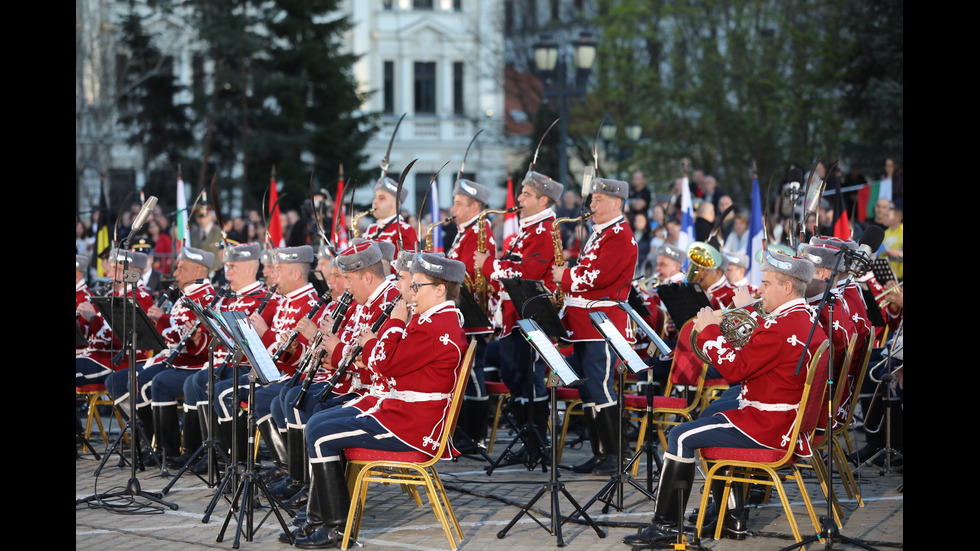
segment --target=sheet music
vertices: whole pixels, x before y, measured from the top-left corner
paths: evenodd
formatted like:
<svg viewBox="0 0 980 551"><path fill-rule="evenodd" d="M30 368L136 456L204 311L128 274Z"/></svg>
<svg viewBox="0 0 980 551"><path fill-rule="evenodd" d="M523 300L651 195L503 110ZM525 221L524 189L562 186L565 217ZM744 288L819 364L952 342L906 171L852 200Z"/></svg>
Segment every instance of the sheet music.
<svg viewBox="0 0 980 551"><path fill-rule="evenodd" d="M280 377L280 372L272 360L271 356L252 326L248 318L243 317L235 320L237 329L240 333L244 351L261 384L266 385L278 381Z"/></svg>
<svg viewBox="0 0 980 551"><path fill-rule="evenodd" d="M601 312L591 312L589 315L592 322L596 327L606 338L613 347L619 356L633 373L639 373L649 368L622 335L605 313Z"/></svg>
<svg viewBox="0 0 980 551"><path fill-rule="evenodd" d="M525 334L533 346L558 376L564 386L571 386L579 380L579 378L568 364L564 356L559 353L551 339L543 332L535 321L527 319L518 320L519 326Z"/></svg>
<svg viewBox="0 0 980 551"><path fill-rule="evenodd" d="M643 317L634 309L628 304L619 303L620 308L627 312L631 319L636 323L638 328L655 344L662 354L669 355L671 351L670 347L664 342L656 331L652 329Z"/></svg>

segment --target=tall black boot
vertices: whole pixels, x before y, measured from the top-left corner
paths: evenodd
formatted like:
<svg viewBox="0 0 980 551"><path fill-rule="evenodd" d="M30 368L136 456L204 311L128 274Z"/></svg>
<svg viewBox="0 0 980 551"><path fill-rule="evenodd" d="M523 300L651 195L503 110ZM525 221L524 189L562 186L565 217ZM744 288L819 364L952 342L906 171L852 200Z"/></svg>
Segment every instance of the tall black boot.
<svg viewBox="0 0 980 551"><path fill-rule="evenodd" d="M270 493L279 500L285 501L290 499L303 489L304 481L306 477L308 457L305 451L305 438L304 429L297 427L288 427L287 432L286 444L287 448L287 458L286 462L287 476L283 477L279 483L270 488Z"/></svg>
<svg viewBox="0 0 980 551"><path fill-rule="evenodd" d="M535 439L540 438L532 448L529 453L538 454L545 453L549 446L548 435L550 408L549 400L532 401L532 418L537 430L534 437ZM536 459L536 456L532 455L532 459Z"/></svg>
<svg viewBox="0 0 980 551"><path fill-rule="evenodd" d="M592 451L592 457L584 462L573 466L569 469L576 473L591 473L595 467L605 461L609 453L607 448L603 447L601 438L598 434L595 409L592 407L583 407L583 414L584 422ZM567 416L565 422L569 422Z"/></svg>
<svg viewBox="0 0 980 551"><path fill-rule="evenodd" d="M281 434L275 424L273 419L270 415L258 423L258 428L262 438L268 450L272 460L275 464L284 466L286 461L286 446Z"/></svg>
<svg viewBox="0 0 980 551"><path fill-rule="evenodd" d="M179 469L185 465L202 444L199 413L196 408L190 409L185 407L183 418L183 425L181 429L183 444L183 453L178 457L171 459L168 468L174 468Z"/></svg>
<svg viewBox="0 0 980 551"><path fill-rule="evenodd" d="M667 539L676 538L676 530L682 530L683 526L678 526L678 517L686 508L691 491L695 472L695 462L680 462L675 458L665 454L657 494L655 513L650 526L640 529L637 534L625 536L622 542L633 545L650 544Z"/></svg>
<svg viewBox="0 0 980 551"><path fill-rule="evenodd" d="M619 457L622 452L629 449L629 443L624 434L618 418L619 410L618 405L610 405L596 412L596 425L602 449L607 450L607 456L603 462L595 466L591 472L596 475L610 476L618 473Z"/></svg>
<svg viewBox="0 0 980 551"><path fill-rule="evenodd" d="M747 538L748 511L745 507L745 500L743 488L741 483L733 483L731 489L726 507L725 517L722 529L722 538L741 540ZM707 509L706 514L714 513L714 519L704 524L701 533L703 537L713 537L716 528L718 507ZM711 486L711 495L715 504L721 503L724 491L724 481L714 481Z"/></svg>
<svg viewBox="0 0 980 551"><path fill-rule="evenodd" d="M159 446L162 450L164 464L170 469L182 467L176 461L180 455L180 430L176 403L166 405L152 405L153 422Z"/></svg>
<svg viewBox="0 0 980 551"><path fill-rule="evenodd" d="M317 486L313 493L317 500L309 502L307 510L308 524L313 523L317 528L310 536L298 539L293 543L296 547L304 549L319 549L336 547L343 540L343 532L350 504L350 498L344 474L343 462L337 461L311 464L312 470L311 486Z"/></svg>
<svg viewBox="0 0 980 551"><path fill-rule="evenodd" d="M489 400L468 400L464 399L461 406L459 422L456 427L457 436L453 440L455 447L462 453L473 453L477 451L478 446L483 446L486 438L489 412Z"/></svg>
<svg viewBox="0 0 980 551"><path fill-rule="evenodd" d="M139 428L142 427L142 433L147 438L143 442L140 434L141 445L143 460L145 466L154 466L158 465L157 457L153 450L154 428L153 411L152 406L148 405L136 407L136 412L137 420L132 422L133 434L139 434ZM129 420L129 404L128 400L117 406L122 411L125 419Z"/></svg>

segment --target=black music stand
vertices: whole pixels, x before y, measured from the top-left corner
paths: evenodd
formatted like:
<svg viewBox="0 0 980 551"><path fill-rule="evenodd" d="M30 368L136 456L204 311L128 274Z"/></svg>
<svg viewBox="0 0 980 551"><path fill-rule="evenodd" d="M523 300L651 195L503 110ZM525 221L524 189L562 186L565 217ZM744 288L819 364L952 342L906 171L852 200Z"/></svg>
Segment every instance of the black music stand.
<svg viewBox="0 0 980 551"><path fill-rule="evenodd" d="M484 335L493 333L493 327L492 323L484 311L478 304L466 285L461 285L458 306L463 316L463 328L467 337L476 340L485 339ZM475 449L482 459L492 463L492 458L487 454L484 442L475 442L471 435L462 429L462 424L457 424L457 435L461 437L463 449ZM462 453L466 457L474 457L468 453Z"/></svg>
<svg viewBox="0 0 980 551"><path fill-rule="evenodd" d="M625 373L627 368L637 374L649 368L603 311L589 312L590 321L621 360L617 366L619 374L619 389L617 405L618 415L617 438L622 438L622 420L624 411ZM586 510L598 500L605 504L602 510L604 514L608 512L610 505L613 505L613 494L615 493L615 506L617 511L623 511L623 486L628 483L650 499L656 499L654 494L638 484L628 472L633 463L639 456L639 451L624 465L624 450L620 449L617 459L617 474L613 475L607 483L582 509Z"/></svg>
<svg viewBox="0 0 980 551"><path fill-rule="evenodd" d="M310 272L310 281L317 293L317 296L323 296L324 294L329 292L329 286L322 272L318 270L314 270Z"/></svg>
<svg viewBox="0 0 980 551"><path fill-rule="evenodd" d="M238 550L243 529L247 541L252 541L255 533L273 512L284 532L288 534L290 530L279 508L286 508L282 503L271 495L265 483L255 470L254 454L247 453L245 469L241 474L227 514L215 542L222 542L228 525L236 510L238 511L237 524L233 548ZM225 322L222 326L227 335L234 341L233 349L237 364L243 356L247 358L252 367L249 373L249 404L254 404L256 382L265 385L277 382L280 377L279 371L262 341L243 312L228 311L221 314ZM269 503L270 509L255 526L254 521L254 509L258 494L256 486ZM254 449L256 426L253 407L249 407L247 414L247 430L249 445L246 449ZM221 484L215 498L220 495L231 474L239 466L229 463L228 472ZM237 389L237 380L233 387Z"/></svg>
<svg viewBox="0 0 980 551"><path fill-rule="evenodd" d="M221 320L213 309L209 308L205 309L194 301L185 301L185 304L198 319L201 326L213 337L209 345L208 379L207 388L209 404L207 426L214 427L216 422L214 411L214 387L215 379L214 352L220 344L228 351L235 350L236 344L228 334ZM208 478L194 472L209 488L213 488L217 483L213 467L216 458L215 454L219 453L224 457L226 464L230 464L227 456L215 436L215 431L209 431L208 439L202 443L186 461L163 489L162 493L166 495L177 481L198 459L202 454L206 454L208 459ZM240 312L230 312L234 314L242 314L234 319L245 316ZM240 361L240 354L233 359Z"/></svg>
<svg viewBox="0 0 980 551"><path fill-rule="evenodd" d="M695 316L701 308L712 305L707 295L699 283L684 283L663 284L657 287L657 293L678 330L689 320Z"/></svg>
<svg viewBox="0 0 980 551"><path fill-rule="evenodd" d="M550 479L507 525L497 535L498 539L504 538L506 534L525 514L548 532L557 537L557 547L563 547L564 543L561 528L564 523L580 514L595 531L600 538L605 538L606 534L593 520L571 495L559 479L557 464L557 449L553 442L550 447L551 455L551 470ZM552 340L533 319L520 319L518 325L532 346L552 370L552 376L549 382L552 426L558 425L556 389L557 385L574 386L580 381L565 359L557 350ZM550 526L546 526L530 512L531 508L546 492L550 492L551 500ZM573 514L561 520L559 502L559 492L574 506Z"/></svg>
<svg viewBox="0 0 980 551"><path fill-rule="evenodd" d="M97 494L76 500L76 506L82 503L103 502L108 499L126 497L131 499L138 496L168 507L172 510L177 510L178 506L174 503L163 501L160 493L142 491L136 472L138 466L145 471L141 453L140 436L149 443L136 415L137 373L137 350L166 350L166 343L144 311L137 303L135 287L142 275L139 269L130 269L126 260L122 279L132 287L132 295L121 297L93 297L92 302L99 310L115 335L122 337L123 349L129 348L129 380L130 386L128 427L133 458L130 462L131 476L125 488L118 491L101 494ZM119 446L126 432L125 427L104 455L96 472L96 476L101 471L112 450ZM124 462L126 458L120 452L120 456Z"/></svg>
<svg viewBox="0 0 980 551"><path fill-rule="evenodd" d="M629 460L623 469L628 471L633 464L642 454L646 455L647 470L646 481L646 489L648 493L653 493L653 464L656 463L658 473L662 467L660 456L655 452L656 445L653 439L653 385L649 381L645 388L647 425L644 445L635 451L634 457ZM650 315L645 305L640 301L643 310L634 307L632 298L628 303L619 303L619 307L624 310L637 327L657 348L663 356L670 355L671 349L655 330L647 323L644 317Z"/></svg>
<svg viewBox="0 0 980 551"><path fill-rule="evenodd" d="M566 331L551 300L552 294L541 281L511 278L500 279L507 291L520 319L534 321L548 337L558 340L568 336ZM518 432L494 462L485 470L489 476L510 454L510 450L519 442L523 441L525 448L528 452L525 456L525 464L529 470L533 470L539 461L545 470L544 459L548 453L546 441L541 430L534 422L532 412L533 404L530 399L525 405L525 422L520 428L508 417L508 421ZM528 385L534 386L534 367L536 360L533 354L528 365ZM537 454L530 453L532 446L538 446Z"/></svg>

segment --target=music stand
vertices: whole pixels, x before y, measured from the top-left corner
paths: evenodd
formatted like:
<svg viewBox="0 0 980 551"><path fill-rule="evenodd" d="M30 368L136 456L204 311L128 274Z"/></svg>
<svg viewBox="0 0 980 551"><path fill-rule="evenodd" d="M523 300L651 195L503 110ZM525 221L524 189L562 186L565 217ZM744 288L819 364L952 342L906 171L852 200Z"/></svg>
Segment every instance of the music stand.
<svg viewBox="0 0 980 551"><path fill-rule="evenodd" d="M108 499L126 496L130 498L141 497L168 507L172 510L177 510L178 506L174 503L163 501L162 494L154 492L146 492L142 490L136 473L138 464L144 470L139 436L147 440L136 415L137 373L137 350L162 350L166 348L165 341L136 300L136 286L142 274L139 269L129 269L128 255L124 263L123 280L132 290L132 296L108 297L93 297L92 302L99 310L115 335L122 337L123 349L129 348L129 379L130 387L129 406L130 418L127 424L130 434L130 440L133 458L130 462L131 470L130 478L125 488L118 491L101 494L97 494L76 500L76 506L82 503L103 502ZM96 472L97 476L114 448L120 445L125 432L125 427L104 455ZM134 430L140 425L140 431Z"/></svg>
<svg viewBox="0 0 980 551"><path fill-rule="evenodd" d="M209 404L208 412L209 416L207 422L209 427L215 427L214 410L214 352L219 345L223 346L225 350L235 350L235 343L228 333L221 320L213 309L205 308L193 301L185 301L185 306L197 317L201 326L213 337L209 345L208 379L207 388ZM206 453L208 460L208 478L204 478L201 474L195 473L210 489L216 485L213 467L216 452L221 453L228 464L228 458L216 439L213 430L209 432L207 441L203 442L186 461L163 489L162 493L166 495L177 481L196 461L202 453Z"/></svg>
<svg viewBox="0 0 980 551"><path fill-rule="evenodd" d="M647 467L646 488L648 493L653 493L653 462L657 464L658 473L662 467L661 459L655 452L655 442L653 438L653 384L647 384L644 392L647 407L645 413L648 419L644 444L641 448L636 450L634 457L630 459L624 469L629 469L642 453L646 453ZM670 355L672 350L660 336L645 320L643 311L634 308L632 299L627 303L619 303L619 307L624 310L636 325L637 329L645 335L655 345L662 355ZM640 300L640 305L648 312L645 305Z"/></svg>
<svg viewBox="0 0 980 551"><path fill-rule="evenodd" d="M507 291L520 319L534 321L548 337L556 339L567 338L567 333L551 300L552 294L541 281L512 278L500 279ZM540 460L544 469L543 461L547 454L546 441L539 427L534 423L532 411L533 404L530 399L524 404L525 422L521 427L516 427L517 434L498 457L496 461L485 469L488 475L507 457L511 450L519 441L523 441L527 451L525 465L532 471ZM527 384L534 388L534 365L536 361L533 356L527 367L528 371ZM540 448L536 457L530 452L530 448L536 445ZM508 422L513 426L515 425L508 416Z"/></svg>
<svg viewBox="0 0 980 551"><path fill-rule="evenodd" d="M329 292L329 286L322 272L316 270L310 271L310 281L317 293L317 296L323 296L324 294Z"/></svg>
<svg viewBox="0 0 980 551"><path fill-rule="evenodd" d="M564 542L561 529L563 524L575 516L581 515L584 519L596 532L600 538L605 538L606 534L577 502L566 489L564 483L560 481L557 466L557 449L552 441L551 449L551 472L549 481L543 485L539 491L497 535L498 539L504 538L506 534L525 514L549 533L557 537L557 547L564 547ZM533 319L520 319L518 325L532 346L552 370L552 376L550 382L550 400L552 420L552 426L558 426L556 389L558 385L575 386L580 380L565 359L557 350L551 339ZM550 526L546 526L528 510L547 492L550 492L551 500ZM562 520L559 505L559 492L574 506L573 514Z"/></svg>
<svg viewBox="0 0 980 551"><path fill-rule="evenodd" d="M624 402L623 398L625 382L625 372L627 368L636 374L649 368L623 336L615 325L604 312L600 311L589 312L590 321L621 360L617 367L619 374L619 389L617 405L618 412L617 437L621 438L622 432L622 420L624 409ZM617 474L613 475L604 487L583 507L586 511L595 501L601 501L605 504L602 511L608 514L609 507L612 503L612 495L615 491L616 499L615 507L619 511L623 511L623 484L630 484L642 493L649 499L656 499L652 492L637 484L628 471L638 456L639 451L624 466L623 452L621 448L617 458Z"/></svg>
<svg viewBox="0 0 980 551"><path fill-rule="evenodd" d="M233 547L238 550L243 528L246 540L251 542L257 530L273 512L285 533L291 533L280 510L283 504L271 495L265 483L255 472L254 454L248 452L245 469L241 474L238 486L232 498L230 507L215 542L223 541L225 531L237 507L238 512L237 525ZM249 385L248 404L254 404L256 382L265 385L277 382L280 378L280 374L268 351L243 312L237 311L227 311L220 313L225 323L221 326L234 342L233 349L238 362L243 355L253 367L249 372ZM270 511L265 514L258 524L254 525L254 507L257 497L256 486L260 490L270 505ZM247 413L248 450L253 449L256 429L256 421L254 415L254 407L249 407ZM220 495L232 472L239 467L230 465L216 497ZM237 382L232 386L237 390Z"/></svg>
<svg viewBox="0 0 980 551"><path fill-rule="evenodd" d="M484 311L478 304L466 285L461 285L458 306L463 316L463 330L467 337L474 340L484 339L483 335L494 333L492 323ZM464 448L475 448L482 458L489 462L493 461L486 451L483 442L475 442L472 436L465 431L461 423L457 425L457 433L461 438ZM467 457L471 457L471 454L463 453Z"/></svg>
<svg viewBox="0 0 980 551"><path fill-rule="evenodd" d="M663 284L657 287L657 293L678 330L689 320L695 316L701 308L712 305L707 295L699 283L684 283Z"/></svg>

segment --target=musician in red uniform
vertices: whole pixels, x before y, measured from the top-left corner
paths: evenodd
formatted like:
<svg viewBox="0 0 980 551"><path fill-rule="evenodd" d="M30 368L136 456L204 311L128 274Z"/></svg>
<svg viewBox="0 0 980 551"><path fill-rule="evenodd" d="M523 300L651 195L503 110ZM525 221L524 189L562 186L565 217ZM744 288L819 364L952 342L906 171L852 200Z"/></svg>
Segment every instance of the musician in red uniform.
<svg viewBox="0 0 980 551"><path fill-rule="evenodd" d="M475 358L475 364L470 374L457 427L457 433L462 433L458 443L464 453L475 451L486 439L490 409L490 402L485 386L484 357L487 341L485 337L493 331L492 325L487 327L475 327L463 328L469 339L474 339L478 342ZM461 179L456 182L453 192L453 203L450 211L457 225L456 237L445 255L449 258L461 261L466 267L469 282L476 282L476 266L472 254L479 249L481 229L478 223L480 214L485 209L490 197L490 190L481 184L467 179ZM485 249L496 251L496 245L490 221L484 217L482 231Z"/></svg>
<svg viewBox="0 0 980 551"><path fill-rule="evenodd" d="M217 311L238 311L249 315L265 304L263 313L267 322L271 323L272 315L276 308L277 301L257 278L259 268L261 251L257 243L232 245L222 250L224 270L231 292L219 298L213 309ZM208 435L209 402L208 397L209 364L205 363L183 382L184 414L182 428L184 453L178 461L184 463L201 444L202 438ZM244 365L235 370L224 364L230 360L228 351L218 345L214 352L214 383L232 378L235 372L248 368ZM195 344L207 350L211 347L211 335L201 331L202 342ZM267 437L264 425L260 423L259 427L272 454L275 455L277 446ZM206 467L206 463L198 468Z"/></svg>
<svg viewBox="0 0 980 551"><path fill-rule="evenodd" d="M404 204L408 196L408 190L403 187L400 194L396 196L398 192L398 183L389 177L382 177L375 184L375 192L372 207L376 221L366 229L364 237L370 240L385 241L395 244L398 250L415 250L418 239L415 229L404 220L397 211L398 206Z"/></svg>
<svg viewBox="0 0 980 551"><path fill-rule="evenodd" d="M762 267L762 306L769 314L767 319L762 319L746 344L740 348L733 347L720 332L720 317L708 306L697 314L694 327L699 333L696 344L728 380L742 382L741 396L727 404L730 409L714 408L714 413L677 426L670 432L668 448L665 452L654 516L651 525L623 539L627 544L648 544L676 536L678 512L685 510L693 483L696 466L696 449L712 446L779 449L795 446L798 454L805 457L812 454L807 438L789 441L797 413L812 356L827 336L817 327L808 348L805 343L811 330L813 313L803 297L814 270L813 264L807 259L770 251ZM820 388L826 381L826 372L816 374L812 388ZM741 503L737 503L726 519L740 517ZM686 485L680 500L677 491L678 482ZM795 373L802 353L804 357L803 369Z"/></svg>
<svg viewBox="0 0 980 551"><path fill-rule="evenodd" d="M85 320L77 310L80 305L89 301L92 295L86 281L86 274L89 264L89 257L82 255L76 255L76 322L85 337L86 325ZM76 344L76 351L85 349L86 345L83 344Z"/></svg>
<svg viewBox="0 0 980 551"><path fill-rule="evenodd" d="M82 350L76 351L76 385L92 384L106 382L108 377L116 370L120 370L124 373L129 364L127 360L116 364L112 361L122 347L121 341L113 335L112 330L102 315L89 300L79 301L78 283L76 283L76 312L89 344ZM127 261L130 268L140 270L144 269L147 262L146 255L138 252L112 250L105 262L107 273L112 282L112 291L106 296L113 297L128 296L133 292L132 285L123 284L123 270ZM153 304L152 297L138 284L136 290L136 299L141 308L148 310ZM79 261L77 256L76 261L76 278L80 278ZM143 359L146 355L138 352L138 359Z"/></svg>
<svg viewBox="0 0 980 551"><path fill-rule="evenodd" d="M514 407L510 410L519 426L531 421L539 428L547 427L549 410L547 389L544 381L545 363L534 354L529 344L519 332L514 332L519 316L514 304L503 288L501 279L514 278L542 281L551 292L556 288L550 272L555 257L552 235L555 213L554 208L563 191L563 185L540 173L530 172L524 178L518 201L520 208L520 231L501 258L495 259L488 253L474 252L474 261L499 289L499 315L500 342L499 347L501 379L510 391ZM527 419L526 405L531 402L531 418Z"/></svg>
<svg viewBox="0 0 980 551"><path fill-rule="evenodd" d="M737 252L722 252L725 262L725 275L730 284L736 288L741 287L748 287L749 291L754 294L758 293L758 288L750 284L747 276L747 272L749 264L749 257L745 253Z"/></svg>
<svg viewBox="0 0 980 551"><path fill-rule="evenodd" d="M189 300L203 308L210 306L215 298L215 291L207 277L214 263L213 253L190 247L183 247L176 260L175 279L182 296L178 299L169 313L154 304L146 313L167 343L168 349L159 353L142 365L137 377L139 390L138 407L152 406L153 427L159 449L165 453L168 468L178 468L183 465L177 461L180 454L180 432L177 408L178 398L183 395L183 383L207 361L207 354L199 329L193 328L197 318L186 304ZM107 383L107 388L117 404L124 403L127 398L129 377L121 373L113 375Z"/></svg>
<svg viewBox="0 0 980 551"><path fill-rule="evenodd" d="M612 347L590 321L589 312L605 313L627 341L632 343L634 339L627 313L617 306L617 301L627 301L638 254L633 232L622 214L630 186L624 181L598 178L593 181L590 206L594 225L575 266L553 266L551 275L554 282L563 290L565 298L561 318L568 335L567 341L573 344L573 353L567 358L569 364L584 381L578 386L593 456L583 464L574 466L572 471L606 475L616 473L618 466L618 458L623 448L617 407L618 399L615 389L618 359Z"/></svg>
<svg viewBox="0 0 980 551"><path fill-rule="evenodd" d="M364 333L359 340L363 347L361 358L369 370L385 379L389 390L366 411L350 406L329 409L314 415L308 424L306 432L312 475L307 522L298 532L302 536L294 542L296 547L310 549L334 547L341 540L350 500L345 477L343 454L344 448L359 447L391 451L417 451L432 455L438 448L455 385L463 369L466 341L461 325L461 315L454 305L466 270L461 262L430 253L420 253L412 265L412 317L404 300L397 303L379 334Z"/></svg>
<svg viewBox="0 0 980 551"><path fill-rule="evenodd" d="M314 249L309 244L296 247L275 249L272 254L280 296L270 324L267 320L270 308L260 315L254 311L248 318L270 355L275 355L288 339L300 319L308 317L316 306L321 306L314 315L314 321L318 323L325 310L313 286L309 281L309 273L315 259ZM215 392L217 397L214 401L218 410L218 437L225 449L230 449L234 419L233 412L238 418L238 436L243 435L245 420L237 405L232 403L234 378L216 383ZM256 388L255 403L250 405L256 419L260 421L271 415L271 403L277 397L284 383L278 382ZM298 333L292 345L283 351L277 361L277 365L282 375L291 375L296 369L309 342ZM237 380L237 392L240 399L247 395L249 388L248 375L240 375ZM238 457L243 457L240 447Z"/></svg>

